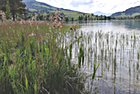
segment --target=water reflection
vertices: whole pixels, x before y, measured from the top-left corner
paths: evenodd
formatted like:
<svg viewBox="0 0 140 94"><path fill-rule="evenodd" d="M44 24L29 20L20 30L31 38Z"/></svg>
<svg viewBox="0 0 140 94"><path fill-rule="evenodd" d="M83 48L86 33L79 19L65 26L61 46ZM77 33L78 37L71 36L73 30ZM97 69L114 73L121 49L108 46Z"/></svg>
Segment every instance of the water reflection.
<svg viewBox="0 0 140 94"><path fill-rule="evenodd" d="M77 32L72 36L80 36L82 32L83 36L83 39L78 43L73 46L73 53L72 57L74 62L76 63L78 59L78 56L76 56L79 52L81 43L83 43L84 47L84 62L82 67L81 65L81 69L84 69L86 73L90 75L93 71L93 63L95 62L96 64L100 62L102 62L98 70L97 71L96 78L93 82L90 77L84 85L88 88L86 89L92 90L91 94L96 93L94 92L99 91L99 94L140 94L140 69L139 65L140 51L140 28L138 25L140 21L137 21L130 20L126 21L97 21L85 23L80 23L81 27L78 32ZM94 86L98 86L97 90ZM72 37L71 40L73 39Z"/></svg>
<svg viewBox="0 0 140 94"><path fill-rule="evenodd" d="M68 25L72 25L77 23L79 25L83 27L93 28L92 29L92 31L94 26L94 30L98 31L97 30L113 31L113 32L121 30L122 31L124 31L124 27L126 30L127 28L129 32L129 29L131 31L135 31L131 29L140 30L140 25L139 27L140 21L140 20L108 20L110 21L106 20L97 20L93 21L76 21L70 22L72 21L67 22Z"/></svg>

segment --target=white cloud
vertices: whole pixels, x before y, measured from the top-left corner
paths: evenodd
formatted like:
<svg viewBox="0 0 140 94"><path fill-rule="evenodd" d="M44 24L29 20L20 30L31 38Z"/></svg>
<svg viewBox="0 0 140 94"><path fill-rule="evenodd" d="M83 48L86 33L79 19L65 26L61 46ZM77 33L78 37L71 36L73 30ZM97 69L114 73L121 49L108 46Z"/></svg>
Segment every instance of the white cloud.
<svg viewBox="0 0 140 94"><path fill-rule="evenodd" d="M86 0L86 2L90 2L90 0Z"/></svg>
<svg viewBox="0 0 140 94"><path fill-rule="evenodd" d="M123 11L131 7L134 7L140 5L140 0L36 0L39 1L44 2L51 5L56 7L70 9L79 11L89 13L93 13L97 11L100 11L106 13L112 13L120 11Z"/></svg>
<svg viewBox="0 0 140 94"><path fill-rule="evenodd" d="M81 11L85 11L89 9L89 6L85 5L79 5L77 9L77 10Z"/></svg>
<svg viewBox="0 0 140 94"><path fill-rule="evenodd" d="M95 9L99 9L97 10L103 12L108 13L112 13L120 11L123 11L131 7L137 6L140 5L140 1L138 0L93 0L95 1L94 4Z"/></svg>

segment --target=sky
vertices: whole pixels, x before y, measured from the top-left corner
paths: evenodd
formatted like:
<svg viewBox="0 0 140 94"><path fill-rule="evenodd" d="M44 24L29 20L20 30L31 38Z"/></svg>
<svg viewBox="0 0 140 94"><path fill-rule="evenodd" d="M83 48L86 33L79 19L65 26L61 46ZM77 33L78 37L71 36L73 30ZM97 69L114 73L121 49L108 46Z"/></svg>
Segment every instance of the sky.
<svg viewBox="0 0 140 94"><path fill-rule="evenodd" d="M82 12L89 13L93 13L99 11L105 13L113 13L117 12L124 11L129 8L132 7L139 6L140 4L140 0L35 0L38 1L43 2L56 7L62 8L69 9Z"/></svg>

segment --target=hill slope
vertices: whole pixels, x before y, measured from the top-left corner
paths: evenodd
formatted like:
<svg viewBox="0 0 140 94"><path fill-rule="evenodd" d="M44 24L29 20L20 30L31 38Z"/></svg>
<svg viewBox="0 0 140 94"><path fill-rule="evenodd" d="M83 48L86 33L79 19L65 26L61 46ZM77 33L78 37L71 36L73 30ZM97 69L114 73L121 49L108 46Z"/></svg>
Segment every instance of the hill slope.
<svg viewBox="0 0 140 94"><path fill-rule="evenodd" d="M115 17L119 16L117 17L129 16L133 16L140 15L140 6L135 6L137 7L133 7L121 12L117 12L111 15L111 16Z"/></svg>
<svg viewBox="0 0 140 94"><path fill-rule="evenodd" d="M60 8L54 7L45 3L39 2L35 0L23 0L23 1L26 5L26 7L27 11L25 12L29 13L33 13L42 14L47 13L45 14L50 13L55 13L53 12L58 11L62 14L66 14L64 15L69 16L75 18L79 18L77 17L86 13L84 13L80 12L67 9Z"/></svg>

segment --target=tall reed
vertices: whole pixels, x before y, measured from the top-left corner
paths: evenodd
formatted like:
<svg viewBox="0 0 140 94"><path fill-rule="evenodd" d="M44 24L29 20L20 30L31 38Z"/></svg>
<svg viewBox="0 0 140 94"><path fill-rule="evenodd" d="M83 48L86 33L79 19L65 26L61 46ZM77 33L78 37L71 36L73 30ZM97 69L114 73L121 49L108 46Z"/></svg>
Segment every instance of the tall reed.
<svg viewBox="0 0 140 94"><path fill-rule="evenodd" d="M68 56L65 52L70 47L70 52L72 53L71 48L72 50L72 45L78 41L79 40L74 40L72 41L70 46L69 47L59 46L62 44L60 40L65 36L65 32L67 32L71 34L71 30L70 32L69 27L70 26L62 25L61 29L59 26L54 27L51 23L38 22L37 21L33 22L26 22L21 24L17 23L10 24L10 23L3 24L2 26L0 34L0 52L1 50L0 59L0 90L0 94L81 94L84 88L84 83L83 83L85 79L82 77L80 77L80 74L76 67L72 66L70 66L71 62L68 63L68 61L66 57L72 58L72 55Z"/></svg>

